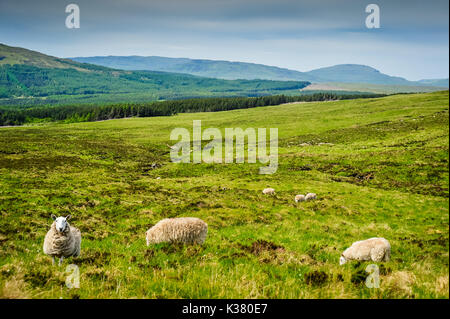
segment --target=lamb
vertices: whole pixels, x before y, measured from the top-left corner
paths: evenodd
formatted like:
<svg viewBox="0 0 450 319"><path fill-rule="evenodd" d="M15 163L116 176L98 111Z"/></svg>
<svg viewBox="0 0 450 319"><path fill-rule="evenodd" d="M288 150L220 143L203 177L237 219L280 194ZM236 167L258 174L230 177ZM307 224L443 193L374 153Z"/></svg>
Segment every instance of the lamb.
<svg viewBox="0 0 450 319"><path fill-rule="evenodd" d="M344 264L350 260L369 261L380 262L384 261L386 262L390 260L391 248L390 244L386 239L374 237L366 240L354 242L352 245L343 252L340 258L340 265Z"/></svg>
<svg viewBox="0 0 450 319"><path fill-rule="evenodd" d="M275 193L275 189L271 188L266 188L263 190L263 194L265 194L274 195Z"/></svg>
<svg viewBox="0 0 450 319"><path fill-rule="evenodd" d="M164 242L190 244L203 244L206 238L208 228L206 223L199 218L189 217L182 217L178 218L168 218L160 221L146 232L146 237L147 245Z"/></svg>
<svg viewBox="0 0 450 319"><path fill-rule="evenodd" d="M80 255L81 245L81 234L80 230L69 225L68 221L71 217L71 215L64 217L57 217L52 214L51 216L54 221L52 224L50 229L45 236L43 248L44 253L52 258L52 263L55 264L55 257L60 258L59 265L61 265L65 257L71 257L69 256L77 257Z"/></svg>
<svg viewBox="0 0 450 319"><path fill-rule="evenodd" d="M301 202L306 200L305 197L305 195L298 194L300 195L296 195L295 198L295 202L298 203L296 202Z"/></svg>
<svg viewBox="0 0 450 319"><path fill-rule="evenodd" d="M314 193L308 193L305 197L305 199L306 201L316 199L317 197L318 196Z"/></svg>

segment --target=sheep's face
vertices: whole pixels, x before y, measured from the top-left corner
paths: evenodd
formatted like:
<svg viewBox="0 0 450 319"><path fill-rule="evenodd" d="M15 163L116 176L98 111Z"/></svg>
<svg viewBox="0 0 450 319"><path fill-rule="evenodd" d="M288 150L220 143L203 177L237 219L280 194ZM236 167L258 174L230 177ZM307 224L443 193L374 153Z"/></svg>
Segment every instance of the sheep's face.
<svg viewBox="0 0 450 319"><path fill-rule="evenodd" d="M69 215L65 217L57 217L54 215L52 215L52 218L55 222L55 226L56 230L60 233L65 233L69 226L68 220L70 219L71 215Z"/></svg>
<svg viewBox="0 0 450 319"><path fill-rule="evenodd" d="M344 258L346 257L341 256L339 261L340 265L342 265L346 263L348 261Z"/></svg>
<svg viewBox="0 0 450 319"><path fill-rule="evenodd" d="M146 233L146 240L147 246L148 246L155 241L155 237L154 232L153 232L150 230L149 229Z"/></svg>

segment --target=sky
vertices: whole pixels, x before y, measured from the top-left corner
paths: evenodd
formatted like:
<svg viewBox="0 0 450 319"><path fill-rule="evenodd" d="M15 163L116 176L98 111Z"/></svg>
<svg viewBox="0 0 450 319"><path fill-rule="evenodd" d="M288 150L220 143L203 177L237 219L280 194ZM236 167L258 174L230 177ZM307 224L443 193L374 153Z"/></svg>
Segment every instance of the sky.
<svg viewBox="0 0 450 319"><path fill-rule="evenodd" d="M368 65L390 75L400 76L412 80L449 77L449 0L443 0L269 0L45 0L0 0L0 43L22 47L58 57L126 55L158 56L237 61L266 64L301 71L347 63ZM66 16L65 7L71 3L77 4L80 9L80 29L68 29L65 24ZM367 15L365 7L372 2L380 7L380 28L367 28L365 22Z"/></svg>

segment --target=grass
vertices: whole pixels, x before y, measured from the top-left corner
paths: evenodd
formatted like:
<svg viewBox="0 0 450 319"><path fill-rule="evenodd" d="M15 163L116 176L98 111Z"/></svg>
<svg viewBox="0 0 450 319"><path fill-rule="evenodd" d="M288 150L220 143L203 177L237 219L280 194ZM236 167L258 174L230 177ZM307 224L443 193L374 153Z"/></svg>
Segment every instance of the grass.
<svg viewBox="0 0 450 319"><path fill-rule="evenodd" d="M49 124L0 129L0 297L9 298L449 298L449 181L448 160L449 154L448 91L433 93L391 96L377 99L291 104L225 112L184 114L171 117L125 119L91 123ZM176 164L169 161L170 131L176 127L192 128L192 120L202 120L202 128L251 127L279 127L279 167L274 175L258 175L259 164ZM203 246L145 245L145 231L163 217L194 216L204 219L209 225L208 238ZM71 224L82 231L82 255L76 259L68 258L62 267L52 266L51 259L42 253L43 239L50 225L52 213L59 215L72 214ZM392 261L380 265L380 289L369 289L365 285L367 263L352 262L340 267L338 261L341 252L353 242L375 236L386 237L392 245ZM81 276L79 290L65 287L65 266L71 263L78 264ZM297 193L317 192L318 200L296 204L293 199ZM264 196L261 191L266 187L275 187L276 196Z"/></svg>
<svg viewBox="0 0 450 319"><path fill-rule="evenodd" d="M415 85L403 85L381 84L359 83L333 82L329 82L325 83L315 83L301 90L306 92L311 91L322 90L343 92L347 91L358 92L369 92L383 94L410 93L426 93L444 90L446 88L437 86L424 84L422 85L419 84Z"/></svg>

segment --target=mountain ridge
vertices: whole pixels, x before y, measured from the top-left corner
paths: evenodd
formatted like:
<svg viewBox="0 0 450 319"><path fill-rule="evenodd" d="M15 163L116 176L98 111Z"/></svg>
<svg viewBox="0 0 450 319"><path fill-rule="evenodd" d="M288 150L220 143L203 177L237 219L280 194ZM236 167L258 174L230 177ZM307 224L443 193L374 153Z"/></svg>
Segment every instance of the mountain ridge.
<svg viewBox="0 0 450 319"><path fill-rule="evenodd" d="M387 75L372 67L366 65L356 64L340 64L332 66L320 68L304 72L280 67L254 63L220 60L197 59L181 58L173 58L157 56L140 56L136 55L128 56L119 56L112 55L108 56L77 57L69 58L75 61L128 70L149 70L184 73L202 76L227 79L256 79L279 80L293 80L308 81L316 83L336 82L353 83L358 83L381 84L437 86L448 83L448 79L438 79L430 80L410 81L402 77Z"/></svg>

